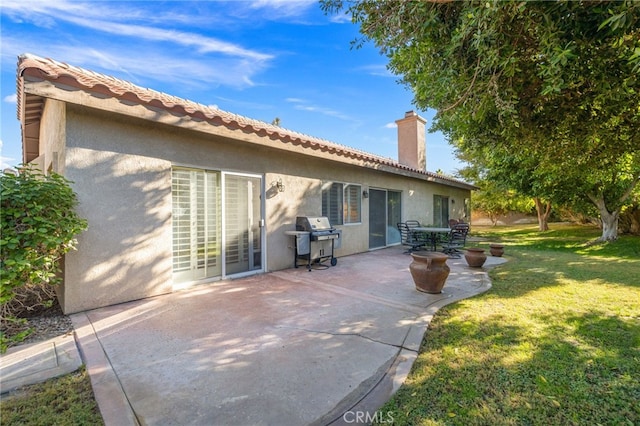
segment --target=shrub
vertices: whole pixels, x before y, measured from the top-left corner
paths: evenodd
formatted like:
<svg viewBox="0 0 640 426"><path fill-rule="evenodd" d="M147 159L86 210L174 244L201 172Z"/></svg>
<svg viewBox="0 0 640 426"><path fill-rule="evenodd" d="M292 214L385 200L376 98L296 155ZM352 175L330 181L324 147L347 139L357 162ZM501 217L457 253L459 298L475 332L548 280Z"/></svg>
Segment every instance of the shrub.
<svg viewBox="0 0 640 426"><path fill-rule="evenodd" d="M23 317L34 309L49 306L53 303L53 287L61 281L59 261L64 254L76 246L75 236L87 228L87 222L76 214L74 209L77 204L77 198L70 186L70 181L55 173L44 175L32 166L20 167L18 174L0 173L0 219L1 223L0 250L0 307L0 349L2 353L6 350L8 343L22 340L28 333L15 331L20 322L19 316Z"/></svg>

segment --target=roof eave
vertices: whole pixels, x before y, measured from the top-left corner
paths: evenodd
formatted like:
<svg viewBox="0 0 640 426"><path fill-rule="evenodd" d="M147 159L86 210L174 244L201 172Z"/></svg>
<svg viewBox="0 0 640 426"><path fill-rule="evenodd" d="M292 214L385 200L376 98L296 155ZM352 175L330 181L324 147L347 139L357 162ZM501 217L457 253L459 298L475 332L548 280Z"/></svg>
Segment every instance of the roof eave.
<svg viewBox="0 0 640 426"><path fill-rule="evenodd" d="M267 123L234 114L152 90L139 87L128 82L48 59L43 59L29 54L20 56L18 67L18 109L23 128L23 155L28 162L37 156L40 118L42 113L43 98L53 96L51 90L44 90L40 93L26 93L25 76L31 82L46 81L59 88L74 89L87 93L93 98L113 98L122 106L141 106L153 111L156 116L158 111L164 111L173 116L188 117L188 121L206 123L219 131L223 128L238 135L252 134L258 137L313 150L313 156L323 152L322 157L349 158L357 165L374 164L369 167L450 186L470 190L479 189L465 182L430 172L414 169L390 159L289 130ZM73 102L73 97L61 95L58 98L67 102ZM131 111L125 108L118 108L118 112L131 115ZM186 121L179 119L175 126L185 126ZM98 107L97 103L93 102L94 107Z"/></svg>

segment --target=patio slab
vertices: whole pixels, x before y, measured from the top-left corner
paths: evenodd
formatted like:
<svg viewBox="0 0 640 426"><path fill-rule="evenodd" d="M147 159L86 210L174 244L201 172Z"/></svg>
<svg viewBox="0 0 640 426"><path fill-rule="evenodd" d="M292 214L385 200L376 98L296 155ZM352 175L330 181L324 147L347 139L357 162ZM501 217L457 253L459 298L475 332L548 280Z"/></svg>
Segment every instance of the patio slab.
<svg viewBox="0 0 640 426"><path fill-rule="evenodd" d="M310 272L305 268L292 269L203 285L170 294L98 309L72 315L77 342L91 379L96 400L107 425L211 425L328 425L353 424L356 412L374 413L402 384L418 354L419 347L431 318L441 306L487 291L490 285L485 269L469 268L463 259L448 259L451 270L442 294L427 294L416 291L408 267L411 259L399 246L340 258L336 267L318 267ZM485 266L490 267L506 259L489 257Z"/></svg>

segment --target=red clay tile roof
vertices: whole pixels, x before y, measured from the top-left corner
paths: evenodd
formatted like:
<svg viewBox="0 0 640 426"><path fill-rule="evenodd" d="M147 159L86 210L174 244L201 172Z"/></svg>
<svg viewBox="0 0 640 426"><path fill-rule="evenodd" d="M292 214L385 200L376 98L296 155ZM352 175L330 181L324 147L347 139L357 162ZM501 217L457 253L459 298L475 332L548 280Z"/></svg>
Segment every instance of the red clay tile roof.
<svg viewBox="0 0 640 426"><path fill-rule="evenodd" d="M92 93L97 93L133 103L161 109L176 114L185 115L217 125L221 125L233 130L238 129L261 136L267 136L271 139L323 151L350 158L367 161L423 175L469 189L476 189L472 185L446 176L409 167L391 159L283 128L264 122L228 112L150 89L138 86L126 81L47 58L43 58L30 54L19 55L18 68L18 108L19 120L23 101L22 78L25 75L80 89Z"/></svg>

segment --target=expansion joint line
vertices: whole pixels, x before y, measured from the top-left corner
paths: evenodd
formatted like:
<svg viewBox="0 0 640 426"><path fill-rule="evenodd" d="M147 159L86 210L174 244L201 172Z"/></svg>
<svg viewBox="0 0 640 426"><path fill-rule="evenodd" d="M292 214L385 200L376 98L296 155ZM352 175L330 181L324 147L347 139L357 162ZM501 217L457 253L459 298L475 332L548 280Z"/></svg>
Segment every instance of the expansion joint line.
<svg viewBox="0 0 640 426"><path fill-rule="evenodd" d="M281 325L276 328L286 328L298 330L306 332L318 334L322 334L334 336L346 336L344 337L353 336L358 337L372 342L394 347L399 349L403 349L418 353L415 349L408 348L404 346L409 333L409 329L403 339L402 343L399 345L386 342L382 341L357 333L346 333L334 332L319 330L315 330L291 326Z"/></svg>

